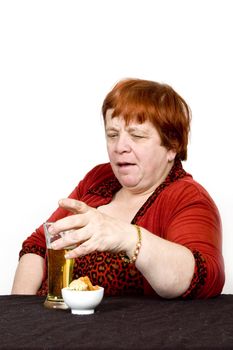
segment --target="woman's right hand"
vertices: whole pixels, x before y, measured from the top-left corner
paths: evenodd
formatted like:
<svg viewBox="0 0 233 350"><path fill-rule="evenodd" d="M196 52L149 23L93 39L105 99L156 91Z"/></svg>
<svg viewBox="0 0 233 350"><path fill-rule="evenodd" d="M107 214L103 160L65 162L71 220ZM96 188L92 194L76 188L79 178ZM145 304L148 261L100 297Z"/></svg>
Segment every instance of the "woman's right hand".
<svg viewBox="0 0 233 350"><path fill-rule="evenodd" d="M68 198L60 201L59 205L75 215L68 216L52 224L49 228L50 234L56 234L63 231L69 231L64 237L53 242L52 247L54 249L61 249L68 246L76 245L77 247L68 253L67 258L75 258L79 256L85 255L95 251L104 252L102 251L114 252L118 253L124 250L129 256L133 252L137 242L137 234L133 225L114 218L106 214L102 213L96 209L89 206L83 202Z"/></svg>

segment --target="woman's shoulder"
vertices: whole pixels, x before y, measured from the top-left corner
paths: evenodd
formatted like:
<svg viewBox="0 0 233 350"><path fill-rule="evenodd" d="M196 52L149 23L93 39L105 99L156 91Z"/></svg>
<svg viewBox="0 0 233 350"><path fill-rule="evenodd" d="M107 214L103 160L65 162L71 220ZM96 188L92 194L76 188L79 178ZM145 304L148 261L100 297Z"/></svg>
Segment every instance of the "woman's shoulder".
<svg viewBox="0 0 233 350"><path fill-rule="evenodd" d="M189 174L187 174L187 175L171 184L168 186L167 191L164 191L164 195L169 197L171 201L172 197L175 201L182 202L189 202L198 201L207 202L211 203L215 205L215 204L213 199L207 190Z"/></svg>
<svg viewBox="0 0 233 350"><path fill-rule="evenodd" d="M154 207L156 211L157 217L160 221L161 225L173 222L173 220L180 220L181 217L186 223L186 219L194 222L203 222L203 220L213 223L219 229L221 220L218 208L214 200L204 187L189 176L185 176L170 184L158 197L154 203ZM153 211L153 205L151 209Z"/></svg>

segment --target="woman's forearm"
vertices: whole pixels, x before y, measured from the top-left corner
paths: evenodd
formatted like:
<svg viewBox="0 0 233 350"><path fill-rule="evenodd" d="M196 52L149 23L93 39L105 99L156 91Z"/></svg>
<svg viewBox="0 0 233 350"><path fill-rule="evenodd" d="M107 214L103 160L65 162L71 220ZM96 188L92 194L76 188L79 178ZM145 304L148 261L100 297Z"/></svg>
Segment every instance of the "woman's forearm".
<svg viewBox="0 0 233 350"><path fill-rule="evenodd" d="M165 298L174 298L183 294L189 287L194 273L195 261L192 252L187 248L181 245L168 241L156 236L144 229L141 229L143 238L141 248L136 263L137 268L138 268L156 292L156 293Z"/></svg>
<svg viewBox="0 0 233 350"><path fill-rule="evenodd" d="M22 256L18 264L16 271L12 288L11 294L36 294L42 282L44 271L44 260L41 256L34 254L29 253Z"/></svg>

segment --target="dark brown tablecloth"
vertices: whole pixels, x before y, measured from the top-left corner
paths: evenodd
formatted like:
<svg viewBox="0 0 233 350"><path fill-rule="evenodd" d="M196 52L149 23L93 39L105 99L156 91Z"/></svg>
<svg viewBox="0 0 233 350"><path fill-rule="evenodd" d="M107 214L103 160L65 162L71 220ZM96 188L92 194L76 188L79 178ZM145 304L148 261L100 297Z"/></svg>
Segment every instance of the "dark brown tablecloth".
<svg viewBox="0 0 233 350"><path fill-rule="evenodd" d="M158 300L150 298L125 298L121 297L105 298L99 307L93 315L79 316L71 314L70 310L48 310L43 305L44 298L33 296L0 296L0 349L137 349L217 349L233 349L233 295L223 295L219 297L207 300L186 301L176 300Z"/></svg>

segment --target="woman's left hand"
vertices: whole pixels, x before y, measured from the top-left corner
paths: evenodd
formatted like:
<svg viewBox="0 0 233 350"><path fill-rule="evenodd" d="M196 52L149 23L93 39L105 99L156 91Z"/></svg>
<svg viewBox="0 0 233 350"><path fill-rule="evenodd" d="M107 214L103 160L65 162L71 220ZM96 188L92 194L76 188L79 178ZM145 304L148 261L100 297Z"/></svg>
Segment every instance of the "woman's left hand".
<svg viewBox="0 0 233 350"><path fill-rule="evenodd" d="M135 244L136 235L135 234L135 228L131 225L109 216L87 205L83 202L68 198L59 201L59 206L73 213L73 214L55 222L48 228L52 235L61 232L68 231L63 237L53 242L52 247L54 249L60 249L74 245L77 246L66 254L66 258L74 258L80 256L85 255L94 251L102 251L117 252L130 250ZM132 236L132 240L128 238Z"/></svg>

